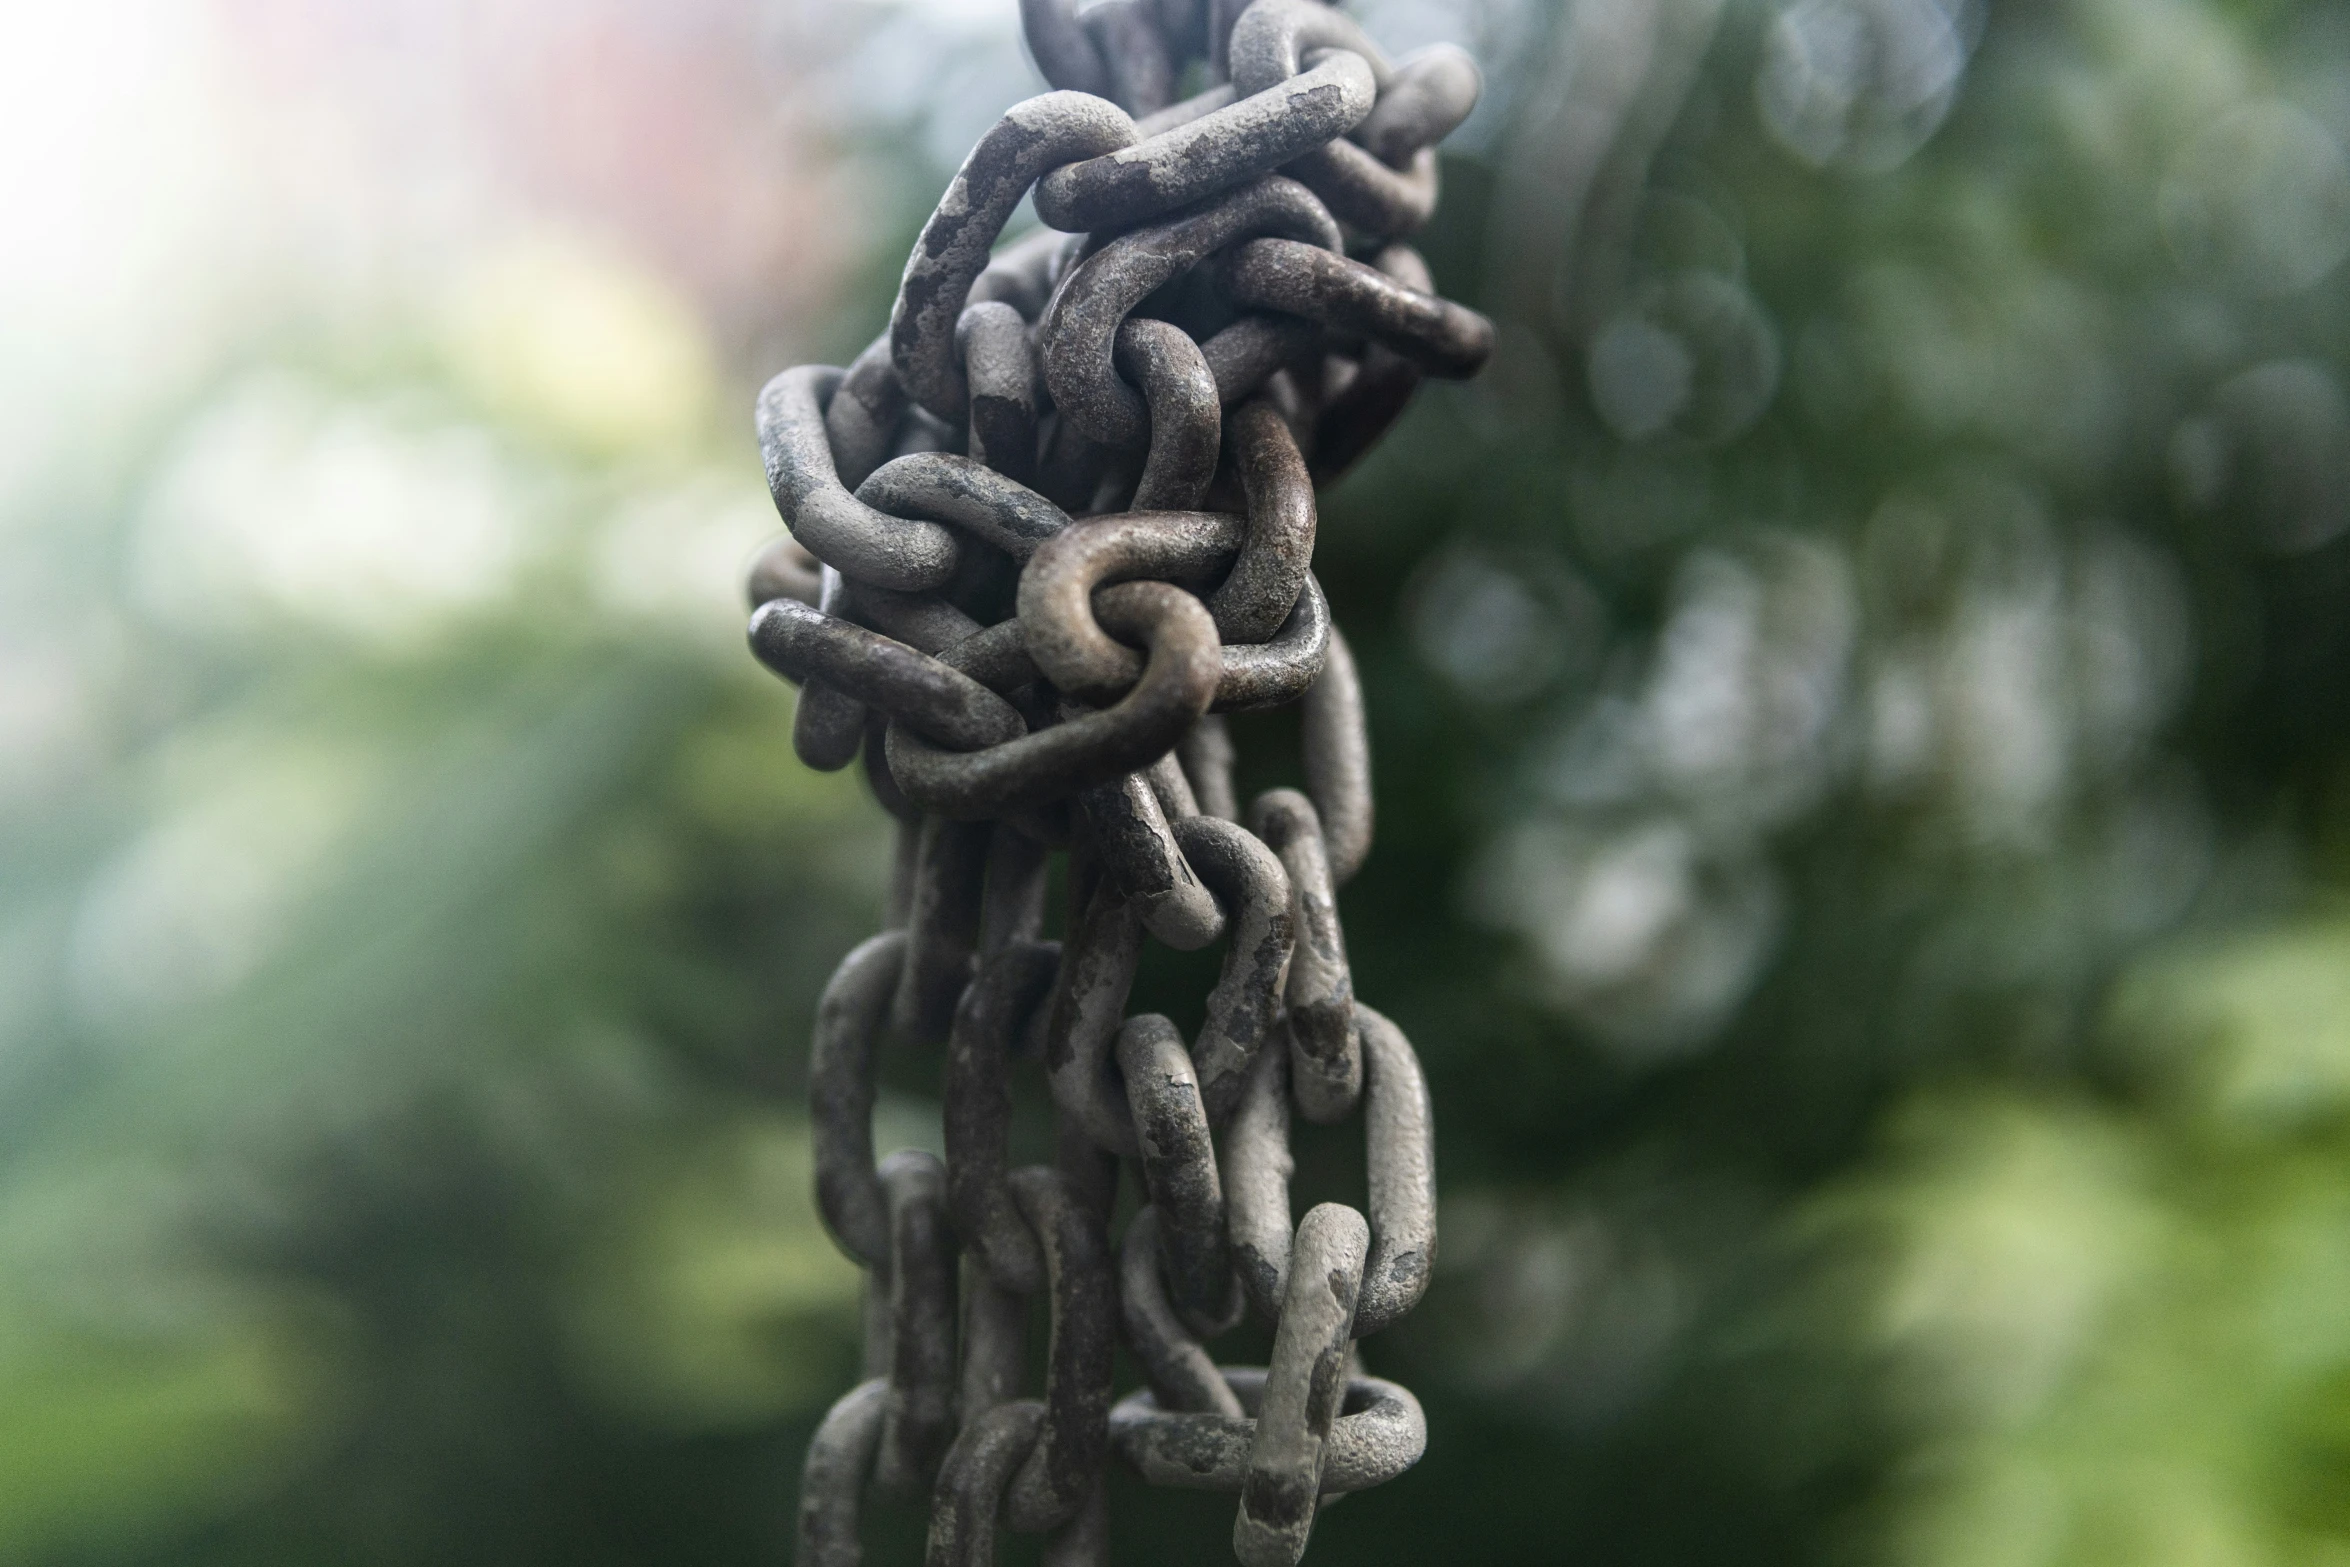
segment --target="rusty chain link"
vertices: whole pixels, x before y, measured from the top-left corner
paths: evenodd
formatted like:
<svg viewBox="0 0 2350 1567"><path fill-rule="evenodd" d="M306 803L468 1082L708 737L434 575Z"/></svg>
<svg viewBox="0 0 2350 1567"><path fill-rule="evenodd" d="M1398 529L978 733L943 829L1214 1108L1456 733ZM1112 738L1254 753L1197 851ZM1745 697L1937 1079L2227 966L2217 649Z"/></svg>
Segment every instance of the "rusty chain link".
<svg viewBox="0 0 2350 1567"><path fill-rule="evenodd" d="M848 366L787 369L760 393L756 423L772 492L789 530L751 568L751 649L799 690L793 746L811 768L863 767L900 831L889 929L848 954L822 996L810 1055L818 1208L836 1243L867 1273L867 1380L833 1406L807 1450L798 1557L808 1567L856 1564L865 1502L928 1496L930 1567L991 1561L998 1527L1047 1534L1048 1563L1106 1561L1105 1462L1113 1451L1150 1483L1235 1494L1234 1550L1246 1564L1296 1563L1320 1505L1401 1474L1425 1447L1425 1419L1409 1391L1363 1372L1356 1342L1408 1312L1426 1286L1436 1244L1431 1110L1419 1062L1400 1029L1356 998L1336 899L1372 839L1368 745L1355 666L1312 569L1316 492L1373 446L1424 377L1473 375L1493 341L1485 319L1439 296L1405 236L1434 210L1437 143L1470 113L1481 83L1467 55L1445 45L1391 63L1344 13L1307 0L1019 0L1028 50L1054 89L1013 107L974 147L914 246L886 332ZM945 1157L873 1149L877 1062L890 1047L944 1055ZM1317 1123L1362 1119L1368 1210L1324 1203L1291 1220L1290 1112ZM1305 786L1238 801L1224 711L1298 708ZM1145 938L1222 958L1197 1036L1126 1006ZM1035 1071L1058 1130L1052 1163L1012 1164L1016 1081ZM1205 1346L1252 1310L1274 1330L1267 1368L1218 1366ZM1048 1336L1040 1390L1028 1394L1028 1324L1041 1307ZM1047 887L1058 852L1066 901L1060 939L1046 939ZM1112 1404L1117 1344L1140 1364L1144 1388ZM999 243L1028 197L1045 228ZM1110 1239L1126 1170L1140 1206Z"/></svg>

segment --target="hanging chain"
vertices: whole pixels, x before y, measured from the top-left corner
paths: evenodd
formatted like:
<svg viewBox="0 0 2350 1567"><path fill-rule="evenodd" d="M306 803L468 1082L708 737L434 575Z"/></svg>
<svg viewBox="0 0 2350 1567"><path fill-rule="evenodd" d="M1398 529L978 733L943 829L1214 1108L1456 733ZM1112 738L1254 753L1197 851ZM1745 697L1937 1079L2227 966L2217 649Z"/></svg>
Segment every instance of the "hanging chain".
<svg viewBox="0 0 2350 1567"><path fill-rule="evenodd" d="M1424 1416L1408 1390L1365 1373L1354 1344L1412 1309L1436 1248L1431 1113L1418 1059L1400 1029L1355 998L1336 901L1372 839L1368 745L1356 669L1311 569L1316 491L1368 451L1426 376L1470 376L1491 350L1490 323L1435 294L1421 257L1400 241L1434 210L1437 143L1470 113L1481 83L1467 54L1443 45L1391 63L1343 13L1310 0L1020 0L1029 51L1056 89L1015 106L974 148L913 247L886 333L846 368L797 367L760 393L757 424L771 488L789 530L752 567L750 642L760 661L799 686L794 749L818 770L856 762L900 827L890 926L845 958L821 998L810 1063L819 1210L839 1246L867 1272L866 1377L827 1414L806 1455L798 1545L804 1567L855 1564L865 1499L928 1499L930 1567L991 1562L997 1527L1048 1533L1047 1562L1105 1561L1104 1468L1112 1452L1154 1484L1237 1494L1234 1548L1246 1564L1296 1563L1319 1506L1402 1473L1424 1450ZM908 1149L876 1162L870 1126L883 1044L944 1054L944 1159ZM1367 1150L1368 1212L1328 1202L1291 1221L1291 1112L1321 1124L1361 1117ZM1182 951L1222 946L1198 1035L1125 1008L1145 937ZM1305 786L1237 801L1225 711L1298 708ZM1040 1066L1058 1129L1052 1164L1010 1166L1014 1076ZM1220 1367L1205 1346L1253 1310L1275 1334L1268 1367ZM1064 939L1041 939L1053 854L1065 853ZM1123 1339L1147 1385L1112 1405L1113 1356ZM1039 1397L1025 1365L1032 1311L1049 1324ZM1045 228L997 249L1005 223L1030 195ZM1112 1244L1119 1181L1132 1170L1143 1202ZM1173 102L1187 72L1216 85Z"/></svg>

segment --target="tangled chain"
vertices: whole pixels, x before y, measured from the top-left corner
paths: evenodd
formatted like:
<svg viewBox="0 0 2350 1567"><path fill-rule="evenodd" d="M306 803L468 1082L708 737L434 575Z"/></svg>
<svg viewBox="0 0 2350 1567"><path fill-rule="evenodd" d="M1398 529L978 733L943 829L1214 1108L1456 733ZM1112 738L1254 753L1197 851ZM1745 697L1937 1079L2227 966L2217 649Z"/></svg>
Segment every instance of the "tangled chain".
<svg viewBox="0 0 2350 1567"><path fill-rule="evenodd" d="M855 1564L864 1496L928 1497L931 1567L991 1561L996 1527L1048 1533L1048 1562L1105 1560L1104 1464L1113 1450L1151 1483L1239 1494L1234 1546L1244 1563L1296 1563L1320 1504L1397 1476L1424 1450L1424 1416L1407 1389L1365 1374L1353 1345L1417 1303L1435 1252L1431 1116L1418 1059L1398 1028L1355 999L1334 894L1364 861L1372 831L1368 752L1357 673L1311 569L1316 490L1371 447L1425 375L1472 375L1491 349L1486 320L1435 295L1419 255L1398 241L1433 211L1437 143L1470 112L1481 83L1465 53L1441 46L1391 64L1344 14L1311 0L1021 0L1029 51L1057 89L1015 106L973 149L913 248L886 334L848 366L789 369L760 393L757 424L772 491L789 529L752 568L752 650L800 689L794 748L819 770L857 760L901 829L891 928L851 952L824 991L811 1049L818 1206L837 1244L868 1273L866 1380L829 1411L805 1459L799 1561ZM871 1123L883 1039L945 1054L945 1159L907 1149L875 1163ZM1364 1120L1369 1213L1325 1203L1291 1224L1291 1108L1317 1123ZM1224 945L1204 1024L1188 1045L1165 1016L1124 1014L1145 933L1181 951ZM1222 712L1299 706L1306 790L1272 789L1240 810ZM1059 1138L1054 1163L1010 1168L1014 1068L1041 1061ZM1204 1345L1253 1309L1275 1332L1267 1368L1218 1367ZM1042 940L1049 859L1067 849L1065 939ZM1041 1398L1023 1396L1030 1303L1050 1319ZM1122 1336L1147 1386L1112 1406L1113 1354ZM1113 1249L1109 1229L1128 1164L1146 1199ZM1046 228L995 251L1005 221L1030 193ZM1172 102L1186 72L1217 85Z"/></svg>

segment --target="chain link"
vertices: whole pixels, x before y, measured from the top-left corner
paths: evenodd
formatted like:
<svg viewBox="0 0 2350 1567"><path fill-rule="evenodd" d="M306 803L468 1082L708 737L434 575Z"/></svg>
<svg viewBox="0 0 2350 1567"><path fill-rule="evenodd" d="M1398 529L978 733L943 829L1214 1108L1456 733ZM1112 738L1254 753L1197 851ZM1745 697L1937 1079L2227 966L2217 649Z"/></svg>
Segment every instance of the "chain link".
<svg viewBox="0 0 2350 1567"><path fill-rule="evenodd" d="M844 958L821 999L810 1057L818 1206L834 1241L867 1272L867 1380L833 1406L807 1450L798 1559L853 1565L866 1500L927 1496L931 1567L991 1561L998 1527L1046 1534L1050 1563L1106 1560L1105 1462L1112 1451L1150 1483L1236 1494L1235 1553L1249 1565L1298 1562L1320 1506L1403 1472L1425 1448L1425 1418L1409 1391L1363 1372L1356 1342L1409 1312L1426 1286L1436 1243L1431 1109L1418 1060L1400 1029L1356 998L1337 901L1373 836L1368 743L1357 671L1312 568L1316 492L1372 447L1425 376L1470 376L1491 350L1490 324L1435 293L1424 262L1401 240L1434 210L1437 144L1476 103L1477 67L1448 45L1391 63L1347 16L1314 0L1020 0L1029 51L1054 89L1013 107L975 146L913 248L886 332L848 366L787 369L760 393L756 422L771 488L788 529L752 566L750 648L799 690L794 750L822 771L857 762L900 829L890 928ZM885 1048L944 1055L946 1156L873 1150L877 1065ZM1364 1124L1368 1202L1291 1215L1290 1113ZM1179 950L1222 949L1197 1036L1126 1008L1145 937ZM1224 711L1298 709L1305 787L1270 789L1241 810ZM1013 1167L1015 1081L1040 1071L1057 1128L1052 1162ZM1206 1346L1252 1310L1274 1330L1269 1367L1217 1366ZM1040 1396L1025 1396L1029 1323L1041 1310L1048 1333ZM1044 940L1046 887L1058 854L1067 906L1062 939ZM1114 1351L1125 1343L1146 1385L1112 1406ZM1046 228L999 246L1011 215L1029 196ZM1112 1245L1120 1182L1131 1168L1141 1203Z"/></svg>

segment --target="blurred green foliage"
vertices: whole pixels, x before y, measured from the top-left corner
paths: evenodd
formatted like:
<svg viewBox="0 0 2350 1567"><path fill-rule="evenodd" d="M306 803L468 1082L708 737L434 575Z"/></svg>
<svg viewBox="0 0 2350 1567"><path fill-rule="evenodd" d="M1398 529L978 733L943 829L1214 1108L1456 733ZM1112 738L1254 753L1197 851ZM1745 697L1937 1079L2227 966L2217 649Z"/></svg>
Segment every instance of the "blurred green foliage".
<svg viewBox="0 0 2350 1567"><path fill-rule="evenodd" d="M1326 500L1318 566L1371 687L1382 832L1345 909L1360 987L1419 1043L1437 1093L1446 1202L1439 1287L1370 1357L1425 1398L1433 1443L1416 1474L1329 1514L1316 1559L2304 1567L2350 1563L2350 919L2342 910L2350 753L2350 28L2338 7L2273 0L1457 0L1358 7L1396 45L1459 36L1491 64L1491 102L1462 134L1427 250L1444 287L1498 317L1503 348L1481 383L1431 389L1392 441ZM744 426L762 363L725 364L673 287L597 248L534 240L390 322L297 327L222 364L152 421L56 455L11 524L0 889L0 1560L47 1563L759 1561L787 1550L799 1445L854 1370L854 1277L813 1221L798 1099L808 1012L831 963L878 920L887 835L852 777L808 774L789 753L789 697L740 652L732 577L771 518ZM875 229L820 337L843 358L876 326L897 257L963 140L1021 91L1004 10L982 37L945 12L846 11L835 154L864 177ZM1117 1496L1119 1561L1221 1560L1226 1509L1129 1485ZM882 1141L934 1136L924 1062L894 1065ZM1249 784L1289 779L1280 719L1241 726ZM1306 1136L1302 1178L1342 1195L1351 1145ZM1197 975L1159 954L1142 999L1179 1005Z"/></svg>

